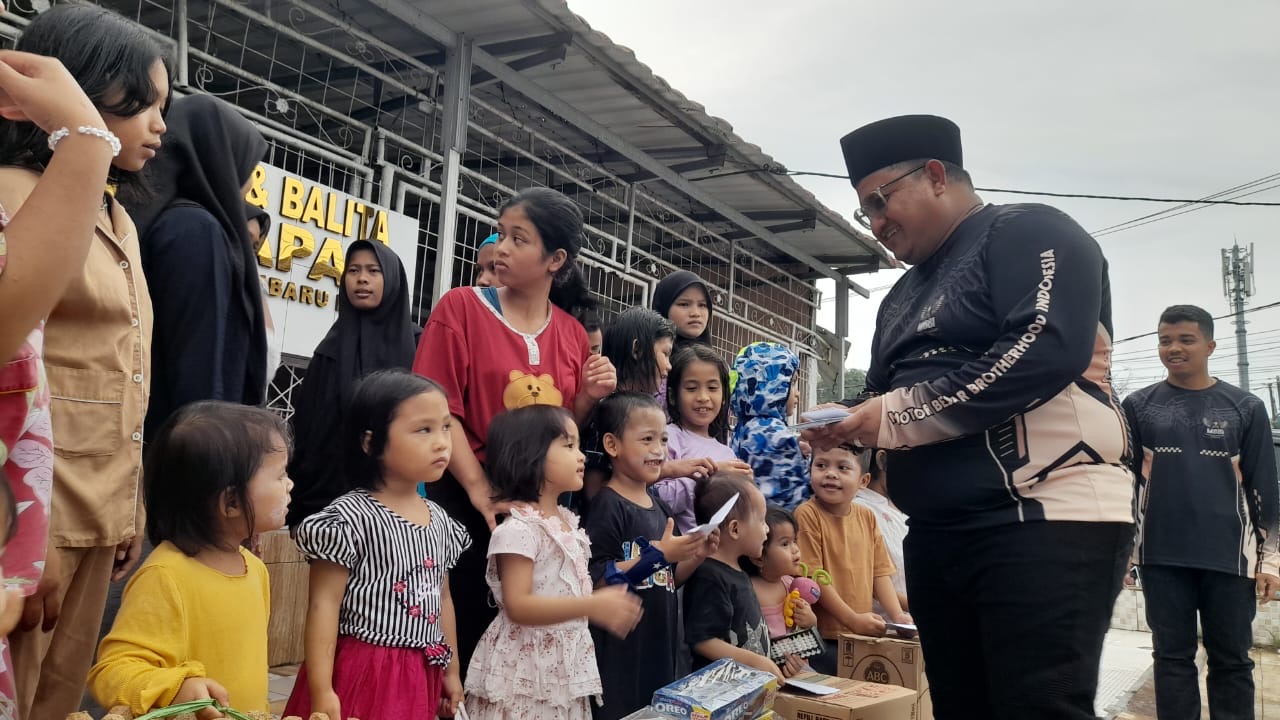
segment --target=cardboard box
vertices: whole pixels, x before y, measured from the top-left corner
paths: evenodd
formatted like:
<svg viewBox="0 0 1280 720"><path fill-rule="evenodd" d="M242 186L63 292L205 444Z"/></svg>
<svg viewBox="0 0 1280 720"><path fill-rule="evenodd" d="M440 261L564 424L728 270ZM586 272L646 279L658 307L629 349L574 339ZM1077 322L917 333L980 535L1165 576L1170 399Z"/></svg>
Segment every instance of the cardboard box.
<svg viewBox="0 0 1280 720"><path fill-rule="evenodd" d="M753 718L771 708L778 688L778 681L773 674L745 666L728 659L721 659L655 692L650 708L677 720L745 720Z"/></svg>
<svg viewBox="0 0 1280 720"><path fill-rule="evenodd" d="M814 673L798 676L794 679L830 686L839 690L834 695L818 696L797 691L791 693L785 686L775 699L774 710L784 720L909 720L916 700L916 692L905 688L833 677Z"/></svg>
<svg viewBox="0 0 1280 720"><path fill-rule="evenodd" d="M844 633L840 639L840 661L838 673L841 677L862 681L902 686L916 691L917 699L911 715L911 720L932 720L932 706L923 656L918 639L906 639L895 637L873 637Z"/></svg>

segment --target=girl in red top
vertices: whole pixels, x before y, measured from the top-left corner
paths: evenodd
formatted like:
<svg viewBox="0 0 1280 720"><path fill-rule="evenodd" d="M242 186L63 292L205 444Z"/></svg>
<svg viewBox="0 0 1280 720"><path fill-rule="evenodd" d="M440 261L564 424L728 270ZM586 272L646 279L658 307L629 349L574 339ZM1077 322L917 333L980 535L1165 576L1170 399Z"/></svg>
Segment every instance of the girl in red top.
<svg viewBox="0 0 1280 720"><path fill-rule="evenodd" d="M485 440L491 419L507 410L536 403L568 407L580 423L596 402L614 390L617 376L609 359L590 353L586 333L571 313L594 306L576 260L583 233L583 220L578 205L564 195L546 188L533 188L520 192L500 208L494 266L500 288L460 287L446 293L431 313L418 346L413 369L443 386L455 419L453 451L447 474L430 489L431 498L464 525L474 541L451 571L450 580L457 606L468 610L458 615L457 642L461 665L465 669L480 637L496 614L484 580L488 540L497 515L506 509L494 504L484 465L486 458Z"/></svg>

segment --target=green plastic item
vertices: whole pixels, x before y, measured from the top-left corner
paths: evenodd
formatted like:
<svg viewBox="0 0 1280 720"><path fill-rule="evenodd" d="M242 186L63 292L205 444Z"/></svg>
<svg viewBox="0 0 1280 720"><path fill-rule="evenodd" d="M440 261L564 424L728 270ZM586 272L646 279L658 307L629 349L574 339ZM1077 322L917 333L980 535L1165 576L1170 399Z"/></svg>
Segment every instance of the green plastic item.
<svg viewBox="0 0 1280 720"><path fill-rule="evenodd" d="M136 718L135 720L158 720L175 716L188 712L193 712L212 707L233 720L254 720L247 715L228 707L220 706L214 699L206 699L187 702L155 710Z"/></svg>

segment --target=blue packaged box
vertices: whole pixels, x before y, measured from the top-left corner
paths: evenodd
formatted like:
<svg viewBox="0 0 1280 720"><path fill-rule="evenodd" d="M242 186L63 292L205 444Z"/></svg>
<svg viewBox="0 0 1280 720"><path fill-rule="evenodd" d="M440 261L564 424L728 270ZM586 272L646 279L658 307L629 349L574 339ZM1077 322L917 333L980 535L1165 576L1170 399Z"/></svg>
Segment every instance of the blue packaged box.
<svg viewBox="0 0 1280 720"><path fill-rule="evenodd" d="M728 659L721 659L655 692L650 708L676 720L750 720L771 709L778 690L777 678L773 674L745 666Z"/></svg>

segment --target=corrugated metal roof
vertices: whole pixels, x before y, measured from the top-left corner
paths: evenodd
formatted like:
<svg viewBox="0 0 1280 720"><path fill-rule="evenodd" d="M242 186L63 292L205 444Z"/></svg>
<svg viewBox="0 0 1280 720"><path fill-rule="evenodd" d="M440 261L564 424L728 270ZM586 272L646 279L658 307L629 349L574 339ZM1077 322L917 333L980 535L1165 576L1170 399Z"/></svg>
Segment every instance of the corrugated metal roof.
<svg viewBox="0 0 1280 720"><path fill-rule="evenodd" d="M764 172L736 175L735 171L782 167L771 155L737 135L728 121L713 115L658 76L631 51L593 28L562 0L432 0L420 7L443 26L474 38L478 46L563 33L573 34L562 59L519 70L522 75L636 146L674 167L699 157L663 159L663 151L702 146L725 155L721 168L691 170L680 173L713 197L750 216L764 212L812 213L813 229L774 232L786 244L850 275L895 266L896 262L884 248L788 176ZM343 1L343 11L408 53L420 55L424 37L362 0ZM600 143L565 125L555 132L558 118L541 117L541 129L552 130L557 140L588 159L600 157ZM678 210L690 205L686 194L655 180L644 187ZM795 271L795 262L767 244L744 238L752 252ZM499 106L511 102L511 90L492 84L475 89L473 93ZM611 172L624 176L638 171L634 165L615 155L600 164ZM738 230L734 224L698 213L708 228L719 233Z"/></svg>
<svg viewBox="0 0 1280 720"><path fill-rule="evenodd" d="M464 33L525 79L689 180L703 193L770 230L778 244L797 253L791 257L694 200L686 192L655 179L644 181L644 190L672 208L799 278L818 275L797 257L811 257L843 274L857 274L897 266L887 250L788 176L758 170L782 167L771 155L737 135L728 121L711 114L659 77L630 50L593 29L562 0L302 0L405 54L440 69L444 61L434 22L454 33ZM474 96L525 121L542 133L612 174L633 182L645 175L636 163L505 85L491 80L472 88ZM434 93L435 83L413 63L367 50L323 18L287 1L272 8L273 0L245 0L246 5L306 36L378 66L409 85ZM243 36L193 40L193 45L208 45L210 53L242 41L249 50L228 58L241 67L301 92L321 103L345 101L339 92L330 99L325 88L280 68L285 59L300 68L315 63L302 56L279 59L270 34L250 27ZM153 27L172 26L173 10L154 0L103 0ZM192 18L221 16L203 0L188 0ZM363 103L377 103L368 84L354 86ZM314 78L323 81L334 67L321 61ZM604 175L587 167L583 181L602 180ZM418 16L424 25L415 28L405 17Z"/></svg>

